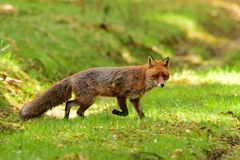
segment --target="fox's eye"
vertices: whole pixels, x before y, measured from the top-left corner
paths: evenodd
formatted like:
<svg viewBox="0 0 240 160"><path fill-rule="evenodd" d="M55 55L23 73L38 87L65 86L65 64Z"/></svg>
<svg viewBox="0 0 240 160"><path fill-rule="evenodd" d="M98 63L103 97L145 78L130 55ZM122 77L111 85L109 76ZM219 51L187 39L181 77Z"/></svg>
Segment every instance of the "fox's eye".
<svg viewBox="0 0 240 160"><path fill-rule="evenodd" d="M164 80L167 80L169 78L168 75L164 74L162 76Z"/></svg>
<svg viewBox="0 0 240 160"><path fill-rule="evenodd" d="M156 74L152 76L154 78L158 78L159 76L160 75Z"/></svg>

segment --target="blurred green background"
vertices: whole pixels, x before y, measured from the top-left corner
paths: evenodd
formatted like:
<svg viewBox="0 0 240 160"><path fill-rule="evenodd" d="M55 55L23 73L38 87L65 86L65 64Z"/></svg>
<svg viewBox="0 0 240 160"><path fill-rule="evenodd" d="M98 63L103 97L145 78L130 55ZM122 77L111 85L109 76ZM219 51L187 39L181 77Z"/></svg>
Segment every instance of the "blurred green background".
<svg viewBox="0 0 240 160"><path fill-rule="evenodd" d="M179 69L190 67L205 69L212 67L234 68L237 69L240 67L240 24L239 0L152 0L148 1L140 0L118 0L114 1L106 0L9 0L1 0L1 4L11 4L16 10L12 13L0 15L0 37L3 42L2 47L6 44L10 44L10 48L6 51L11 54L12 58L19 62L19 67L30 76L39 80L50 81L55 81L86 68L100 66L114 66L146 63L147 55L151 55L158 59L168 56L172 57L172 66ZM1 56L7 53L1 52Z"/></svg>

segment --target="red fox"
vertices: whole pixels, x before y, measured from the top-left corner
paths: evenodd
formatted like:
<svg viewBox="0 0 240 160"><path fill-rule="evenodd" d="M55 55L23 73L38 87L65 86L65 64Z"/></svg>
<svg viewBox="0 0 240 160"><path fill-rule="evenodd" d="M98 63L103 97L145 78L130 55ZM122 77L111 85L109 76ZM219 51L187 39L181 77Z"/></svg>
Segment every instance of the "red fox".
<svg viewBox="0 0 240 160"><path fill-rule="evenodd" d="M128 116L128 110L126 104L127 97L133 105L139 117L143 119L144 115L140 102L141 97L148 91L155 87L164 87L166 81L169 79L170 75L169 67L170 59L169 57L163 60L154 60L152 56L149 56L147 64L137 66L115 67L104 67L94 68L82 71L66 78L60 81L55 84L48 90L43 93L34 100L30 102L23 107L20 112L20 117L22 120L26 120L37 117L43 114L48 110L56 106L66 102L65 109L65 118L68 119L71 107L75 106L79 106L79 109L77 111L78 116L84 117L84 112L93 104L96 97L101 96L116 97L120 108L120 110L113 109L112 114L123 116ZM71 97L72 91L75 95L77 97L73 100L68 101Z"/></svg>

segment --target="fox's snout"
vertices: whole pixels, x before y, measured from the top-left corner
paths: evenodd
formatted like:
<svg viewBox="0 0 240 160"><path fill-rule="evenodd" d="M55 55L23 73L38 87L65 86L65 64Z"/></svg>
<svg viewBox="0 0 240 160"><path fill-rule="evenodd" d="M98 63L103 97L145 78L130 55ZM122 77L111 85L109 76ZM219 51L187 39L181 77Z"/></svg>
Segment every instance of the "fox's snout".
<svg viewBox="0 0 240 160"><path fill-rule="evenodd" d="M161 88L165 86L165 81L163 77L161 76L160 75L157 81L156 80L157 87L161 87Z"/></svg>
<svg viewBox="0 0 240 160"><path fill-rule="evenodd" d="M164 87L166 85L164 83L160 83L159 85L158 83L158 87Z"/></svg>
<svg viewBox="0 0 240 160"><path fill-rule="evenodd" d="M160 82L154 81L154 82L156 86L157 87L161 87L161 88L165 86L165 82Z"/></svg>
<svg viewBox="0 0 240 160"><path fill-rule="evenodd" d="M157 87L164 87L166 85L163 83L159 83L158 82Z"/></svg>

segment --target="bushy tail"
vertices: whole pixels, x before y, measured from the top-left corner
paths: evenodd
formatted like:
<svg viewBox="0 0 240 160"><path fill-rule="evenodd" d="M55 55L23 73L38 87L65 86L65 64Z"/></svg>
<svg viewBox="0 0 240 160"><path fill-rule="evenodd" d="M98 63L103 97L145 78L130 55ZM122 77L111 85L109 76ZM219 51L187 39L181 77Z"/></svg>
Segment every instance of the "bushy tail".
<svg viewBox="0 0 240 160"><path fill-rule="evenodd" d="M41 115L50 109L64 102L70 98L71 96L72 89L70 84L69 82L69 78L67 78L59 82L54 85L49 89L43 93L34 100L23 106L23 107L20 112L20 117L22 120L26 120L37 117Z"/></svg>

